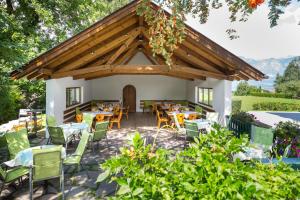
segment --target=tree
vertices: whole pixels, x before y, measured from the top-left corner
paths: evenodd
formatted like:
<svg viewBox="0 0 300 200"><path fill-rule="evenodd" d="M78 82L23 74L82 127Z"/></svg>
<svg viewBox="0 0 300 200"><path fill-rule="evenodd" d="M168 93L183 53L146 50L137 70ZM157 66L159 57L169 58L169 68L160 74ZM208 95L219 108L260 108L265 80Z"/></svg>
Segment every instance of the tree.
<svg viewBox="0 0 300 200"><path fill-rule="evenodd" d="M237 96L245 96L249 95L253 92L254 93L258 93L262 92L262 91L261 87L252 86L248 84L249 83L245 81L241 81L238 85L236 90L234 94Z"/></svg>
<svg viewBox="0 0 300 200"><path fill-rule="evenodd" d="M293 59L289 64L285 70L282 76L278 74L277 74L274 86L276 91L276 92L285 94L291 97L296 98L300 97L300 57Z"/></svg>
<svg viewBox="0 0 300 200"><path fill-rule="evenodd" d="M149 45L151 46L154 55L158 54L164 57L168 65L172 65L171 57L173 52L184 39L185 35L185 31L183 23L189 13L194 17L198 17L201 23L205 23L207 22L210 10L214 9L218 9L226 4L231 14L230 17L231 22L239 21L243 22L247 21L248 18L258 6L265 2L262 0L234 0L236 1L228 0L223 1L217 0L155 0L153 1L159 5L159 10L157 11L152 10L150 4L151 0L141 0L141 4L139 9L138 14L144 17L149 26L149 32L150 38ZM284 9L293 1L285 0L269 0L268 4L270 11L268 17L270 21L270 26L272 27L276 26L279 18L284 12ZM236 31L237 30L229 29L226 32L228 33L230 38L233 39L237 38ZM163 10L163 8L170 10L170 18Z"/></svg>
<svg viewBox="0 0 300 200"><path fill-rule="evenodd" d="M64 40L88 27L93 23L129 2L129 0L100 1L88 0L74 0L70 1L60 0L0 0L0 93L1 97L0 114L0 123L16 118L18 109L22 107L31 108L43 107L45 104L45 83L42 81L31 81L23 80L13 81L9 79L9 72L21 66L43 52L53 47Z"/></svg>

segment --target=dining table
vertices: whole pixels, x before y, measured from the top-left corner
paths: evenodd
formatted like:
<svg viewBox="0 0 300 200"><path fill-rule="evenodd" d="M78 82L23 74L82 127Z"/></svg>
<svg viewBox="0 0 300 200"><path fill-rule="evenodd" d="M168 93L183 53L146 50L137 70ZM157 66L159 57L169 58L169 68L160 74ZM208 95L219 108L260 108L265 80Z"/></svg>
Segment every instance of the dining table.
<svg viewBox="0 0 300 200"><path fill-rule="evenodd" d="M211 124L210 121L203 119L197 119L193 120L184 120L187 122L196 123L198 128L198 130L207 129L207 130L211 128Z"/></svg>
<svg viewBox="0 0 300 200"><path fill-rule="evenodd" d="M113 112L99 111L84 111L83 114L89 114L93 116L94 117L99 114L103 115L107 117L112 117L113 116Z"/></svg>
<svg viewBox="0 0 300 200"><path fill-rule="evenodd" d="M58 127L61 127L63 130L64 136L66 140L70 137L73 136L77 136L83 132L81 131L88 130L88 124L84 123L66 123L68 124L63 124Z"/></svg>
<svg viewBox="0 0 300 200"><path fill-rule="evenodd" d="M171 111L169 112L165 112L169 115L168 116L172 117L171 116L179 114L184 114L184 117L187 119L188 118L190 114L196 114L199 112L193 111Z"/></svg>
<svg viewBox="0 0 300 200"><path fill-rule="evenodd" d="M37 146L28 148L18 152L14 159L4 162L5 165L9 167L13 167L20 166L29 167L33 165L33 150L36 149L42 149L40 150L46 149L44 150L51 148L59 146L57 145L40 145L42 146ZM62 147L61 152L61 158L64 159L66 158L66 151L64 147Z"/></svg>

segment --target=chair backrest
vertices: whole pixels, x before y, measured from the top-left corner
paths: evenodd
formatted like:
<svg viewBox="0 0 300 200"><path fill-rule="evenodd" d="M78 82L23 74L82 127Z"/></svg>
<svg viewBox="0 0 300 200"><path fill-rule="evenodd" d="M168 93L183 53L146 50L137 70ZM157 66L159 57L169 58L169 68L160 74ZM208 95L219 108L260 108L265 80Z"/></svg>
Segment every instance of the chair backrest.
<svg viewBox="0 0 300 200"><path fill-rule="evenodd" d="M102 114L97 114L96 116L96 120L97 122L101 122L104 121L105 116Z"/></svg>
<svg viewBox="0 0 300 200"><path fill-rule="evenodd" d="M118 117L118 121L120 121L122 118L123 111L121 110L120 109Z"/></svg>
<svg viewBox="0 0 300 200"><path fill-rule="evenodd" d="M48 130L51 140L52 144L62 145L66 143L64 135L63 130L61 127L57 127L47 126Z"/></svg>
<svg viewBox="0 0 300 200"><path fill-rule="evenodd" d="M28 112L30 112L30 109L20 109L19 112L19 118L22 117L27 117L28 116Z"/></svg>
<svg viewBox="0 0 300 200"><path fill-rule="evenodd" d="M206 119L211 122L219 123L219 113L215 112L206 112Z"/></svg>
<svg viewBox="0 0 300 200"><path fill-rule="evenodd" d="M267 146L272 146L273 142L274 134L273 130L269 128L264 128L253 125L251 127L251 142L256 143L254 144L259 144Z"/></svg>
<svg viewBox="0 0 300 200"><path fill-rule="evenodd" d="M151 106L152 105L152 101L148 100L144 100L144 107L147 108Z"/></svg>
<svg viewBox="0 0 300 200"><path fill-rule="evenodd" d="M61 155L62 147L60 146L55 146L57 147L53 147L45 149L33 149L33 159L32 176L32 180L35 181L39 181L53 178L58 177L61 175L62 171L62 160Z"/></svg>
<svg viewBox="0 0 300 200"><path fill-rule="evenodd" d="M191 115L190 113L188 118L189 120L193 120L197 119L197 114L196 113L192 113Z"/></svg>
<svg viewBox="0 0 300 200"><path fill-rule="evenodd" d="M10 159L14 159L17 153L25 149L30 148L30 144L28 138L27 130L26 129L22 129L21 131L15 132L6 133L5 136L7 144L7 147L10 155Z"/></svg>
<svg viewBox="0 0 300 200"><path fill-rule="evenodd" d="M102 139L105 138L108 128L109 123L108 121L106 122L102 122L96 123L95 129L93 137L93 141L97 141Z"/></svg>
<svg viewBox="0 0 300 200"><path fill-rule="evenodd" d="M92 115L88 113L83 113L83 123L85 123L90 127L88 128L92 128L93 120L93 115Z"/></svg>
<svg viewBox="0 0 300 200"><path fill-rule="evenodd" d="M195 111L202 114L203 110L202 107L201 107L197 105L195 107Z"/></svg>
<svg viewBox="0 0 300 200"><path fill-rule="evenodd" d="M162 112L158 110L156 110L157 119L160 120L161 118Z"/></svg>
<svg viewBox="0 0 300 200"><path fill-rule="evenodd" d="M130 106L128 105L127 104L126 111L125 113L128 114L129 112Z"/></svg>
<svg viewBox="0 0 300 200"><path fill-rule="evenodd" d="M180 125L183 125L184 123L184 114L182 113L178 113L180 114L176 114L176 117Z"/></svg>
<svg viewBox="0 0 300 200"><path fill-rule="evenodd" d="M80 108L78 107L77 106L75 110L76 114L76 115L81 114Z"/></svg>
<svg viewBox="0 0 300 200"><path fill-rule="evenodd" d="M177 129L177 130L181 129L181 127L179 123L178 119L175 113L172 115L175 123L175 125Z"/></svg>
<svg viewBox="0 0 300 200"><path fill-rule="evenodd" d="M81 123L83 119L83 115L81 114L76 114L76 121L77 123Z"/></svg>
<svg viewBox="0 0 300 200"><path fill-rule="evenodd" d="M190 137L198 137L199 135L198 127L196 123L192 122L189 122L185 121L184 124L186 131L187 136Z"/></svg>
<svg viewBox="0 0 300 200"><path fill-rule="evenodd" d="M48 115L47 117L46 115L46 120L47 126L57 126L57 122L55 117L50 115Z"/></svg>
<svg viewBox="0 0 300 200"><path fill-rule="evenodd" d="M83 131L83 132L78 145L74 154L74 155L82 157L83 154L85 150L89 140L90 135L87 131ZM104 123L106 123L105 121Z"/></svg>

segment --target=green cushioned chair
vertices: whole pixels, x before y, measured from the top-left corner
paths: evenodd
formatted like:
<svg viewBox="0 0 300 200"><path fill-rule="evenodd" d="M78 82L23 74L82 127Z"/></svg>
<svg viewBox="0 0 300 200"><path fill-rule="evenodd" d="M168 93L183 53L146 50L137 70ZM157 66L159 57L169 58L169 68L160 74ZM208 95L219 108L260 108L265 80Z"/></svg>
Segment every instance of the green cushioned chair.
<svg viewBox="0 0 300 200"><path fill-rule="evenodd" d="M76 115L81 114L80 108L78 107L77 106L75 110L76 114Z"/></svg>
<svg viewBox="0 0 300 200"><path fill-rule="evenodd" d="M67 149L68 143L71 142L72 138L73 137L70 137L66 139L64 135L63 130L61 127L55 127L49 126L47 127L49 134L49 138L48 143L50 142L55 145L65 145L66 150Z"/></svg>
<svg viewBox="0 0 300 200"><path fill-rule="evenodd" d="M6 133L5 136L9 153L10 159L14 159L17 153L25 149L26 149L30 148L30 144L28 138L27 131L26 129L22 129L21 131L15 132Z"/></svg>
<svg viewBox="0 0 300 200"><path fill-rule="evenodd" d="M57 126L57 122L55 117L50 115L48 116L46 116L46 122L47 126Z"/></svg>
<svg viewBox="0 0 300 200"><path fill-rule="evenodd" d="M179 102L175 102L181 105L182 106L188 106L188 101L177 101Z"/></svg>
<svg viewBox="0 0 300 200"><path fill-rule="evenodd" d="M186 131L186 137L188 138L199 137L199 132L197 124L193 122L187 122L185 119L184 124Z"/></svg>
<svg viewBox="0 0 300 200"><path fill-rule="evenodd" d="M144 100L143 111L144 113L145 109L147 109L151 110L152 104L153 102L150 100Z"/></svg>
<svg viewBox="0 0 300 200"><path fill-rule="evenodd" d="M86 123L87 124L89 128L88 127L89 130L87 131L92 132L92 127L94 118L93 115L87 113L83 113L83 123Z"/></svg>
<svg viewBox="0 0 300 200"><path fill-rule="evenodd" d="M62 199L64 199L64 180L63 161L61 155L62 150L62 146L56 146L51 148L43 149L33 149L33 166L30 166L30 170L29 175L30 179L29 183L30 191L30 199L32 199L33 193L33 183L35 182L42 181L55 178L60 178L60 186L62 193Z"/></svg>
<svg viewBox="0 0 300 200"><path fill-rule="evenodd" d="M255 144L263 145L265 149L269 149L273 144L273 142L274 134L273 129L269 128L265 128L256 126L255 125L251 125L251 142Z"/></svg>
<svg viewBox="0 0 300 200"><path fill-rule="evenodd" d="M108 147L108 143L107 134L109 123L108 121L104 122L100 122L96 123L95 127L95 131L91 134L92 138L91 142L97 142L98 146L99 145L99 141L105 138L106 140L107 147ZM92 146L94 147L94 145ZM94 152L94 148L93 149Z"/></svg>
<svg viewBox="0 0 300 200"><path fill-rule="evenodd" d="M28 174L29 172L29 170L27 168L23 167L19 167L11 168L7 170L4 170L0 165L0 177L3 182L1 187L0 194L1 196L1 193L5 185L6 184L10 183Z"/></svg>
<svg viewBox="0 0 300 200"><path fill-rule="evenodd" d="M64 162L64 165L76 165L78 170L80 165L82 168L81 161L82 157L87 146L90 136L90 134L86 131L85 130L82 134L80 141L75 152L66 158Z"/></svg>

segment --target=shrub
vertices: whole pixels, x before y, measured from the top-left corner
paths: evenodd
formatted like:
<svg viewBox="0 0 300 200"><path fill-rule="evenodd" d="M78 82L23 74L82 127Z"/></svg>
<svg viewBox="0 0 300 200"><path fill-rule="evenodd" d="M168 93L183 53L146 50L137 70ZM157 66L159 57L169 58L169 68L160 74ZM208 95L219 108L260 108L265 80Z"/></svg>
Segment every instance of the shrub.
<svg viewBox="0 0 300 200"><path fill-rule="evenodd" d="M247 138L237 138L229 131L216 126L216 130L208 134L202 134L186 149L175 155L170 150L160 149L155 150L151 145L145 146L140 134L135 135L132 145L129 149L125 148L121 148L121 154L110 159L100 166L105 171L98 177L97 182L108 181L115 181L119 187L114 199L275 199L296 199L300 197L300 174L281 162L277 165L265 165L255 161L247 164L240 161L239 159L233 160L232 155L237 152L241 151L243 146L247 144Z"/></svg>
<svg viewBox="0 0 300 200"><path fill-rule="evenodd" d="M275 111L300 111L300 104L292 103L273 102L272 102L263 102L259 103L253 104L253 108L254 110Z"/></svg>
<svg viewBox="0 0 300 200"><path fill-rule="evenodd" d="M242 101L240 100L233 100L232 103L232 113L239 113L241 110Z"/></svg>
<svg viewBox="0 0 300 200"><path fill-rule="evenodd" d="M238 120L238 121L246 123L254 123L255 121L255 116L246 112L237 112L239 113L235 113L232 115L232 119Z"/></svg>
<svg viewBox="0 0 300 200"><path fill-rule="evenodd" d="M300 157L300 137L299 139L300 133L300 125L294 122L293 122L287 121L289 122L280 122L276 127L274 131L275 138L276 142L275 142L274 146L278 155L283 155L285 150L289 144L290 146L291 144L291 148L289 152L288 157Z"/></svg>
<svg viewBox="0 0 300 200"><path fill-rule="evenodd" d="M253 96L262 97L266 97L281 98L292 98L292 96L287 94L279 93L269 93L263 92L265 93L256 92L252 92L248 95Z"/></svg>

